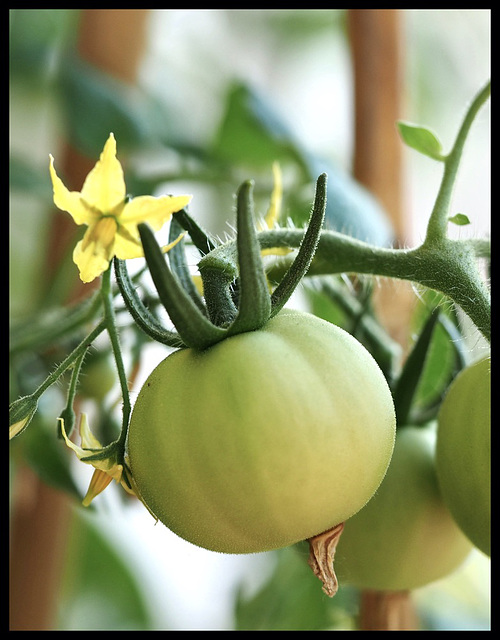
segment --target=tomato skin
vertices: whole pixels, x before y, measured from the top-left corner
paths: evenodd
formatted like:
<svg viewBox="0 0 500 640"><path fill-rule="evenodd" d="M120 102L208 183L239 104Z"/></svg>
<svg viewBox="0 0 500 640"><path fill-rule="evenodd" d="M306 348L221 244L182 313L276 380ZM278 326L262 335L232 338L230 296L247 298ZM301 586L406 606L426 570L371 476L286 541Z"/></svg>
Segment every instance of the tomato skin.
<svg viewBox="0 0 500 640"><path fill-rule="evenodd" d="M395 431L394 407L387 383L376 362L360 343L343 330L310 314L285 310L276 316L263 329L234 336L204 351L181 350L167 357L150 375L135 403L129 431L128 453L132 474L146 506L173 532L199 546L225 553L253 553L287 546L327 530L352 515L368 501L384 477L393 450Z"/></svg>
<svg viewBox="0 0 500 640"><path fill-rule="evenodd" d="M491 362L489 357L478 361L461 371L450 387L441 406L438 418L437 463L438 476L444 499L458 524L476 547L489 556L491 551L491 537L490 533L491 519L491 464L490 460L491 448L491 375L490 370Z"/></svg>
<svg viewBox="0 0 500 640"><path fill-rule="evenodd" d="M395 591L415 589L446 576L461 565L473 548L456 524L443 501L439 490L434 463L435 441L435 423L422 427L406 426L398 429L393 457L386 475L379 489L366 506L345 523L343 532L337 547L335 559L336 574L340 581L362 589Z"/></svg>

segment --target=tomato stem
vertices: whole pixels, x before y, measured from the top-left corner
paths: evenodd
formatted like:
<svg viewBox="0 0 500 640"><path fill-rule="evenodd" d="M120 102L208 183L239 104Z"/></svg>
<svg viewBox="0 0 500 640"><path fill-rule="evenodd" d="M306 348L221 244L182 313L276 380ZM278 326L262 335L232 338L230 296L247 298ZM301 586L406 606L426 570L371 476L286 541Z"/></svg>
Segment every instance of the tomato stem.
<svg viewBox="0 0 500 640"><path fill-rule="evenodd" d="M123 361L118 332L116 325L115 311L111 289L111 273L112 267L110 265L103 275L101 285L101 292L104 309L106 328L110 341L117 370L122 396L122 430L118 441L122 448L122 453L124 454L127 433L131 410L130 398L127 377Z"/></svg>

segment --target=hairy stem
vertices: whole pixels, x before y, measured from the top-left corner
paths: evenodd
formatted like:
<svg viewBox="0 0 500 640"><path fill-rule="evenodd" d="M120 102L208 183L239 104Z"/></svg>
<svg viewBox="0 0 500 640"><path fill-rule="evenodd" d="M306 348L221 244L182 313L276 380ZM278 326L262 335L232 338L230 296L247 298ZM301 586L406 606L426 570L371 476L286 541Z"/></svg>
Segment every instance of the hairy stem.
<svg viewBox="0 0 500 640"><path fill-rule="evenodd" d="M467 112L452 149L445 160L445 165L444 174L431 216L428 223L426 236L424 244L428 245L435 242L440 242L446 235L448 220L448 213L451 197L464 147L469 131L478 112L482 106L490 96L490 83L488 82L485 86L477 95L471 104Z"/></svg>
<svg viewBox="0 0 500 640"><path fill-rule="evenodd" d="M411 281L445 294L464 310L488 341L491 337L490 318L490 294L477 269L474 242L443 239L439 244L423 245L414 249L396 249L377 247L334 231L324 230L321 235L314 258L307 275L321 275L345 273L367 274ZM258 237L262 249L281 247L299 248L304 234L303 230L279 229L261 232ZM231 242L213 251L199 263L202 270L204 261L209 258L211 268L224 270L235 252ZM287 268L287 259L280 259L267 275L278 282Z"/></svg>
<svg viewBox="0 0 500 640"><path fill-rule="evenodd" d="M111 265L103 275L101 287L105 317L106 327L112 348L118 375L122 396L122 428L119 441L124 447L127 434L131 410L131 406L126 372L124 366L116 323L115 314L111 289Z"/></svg>

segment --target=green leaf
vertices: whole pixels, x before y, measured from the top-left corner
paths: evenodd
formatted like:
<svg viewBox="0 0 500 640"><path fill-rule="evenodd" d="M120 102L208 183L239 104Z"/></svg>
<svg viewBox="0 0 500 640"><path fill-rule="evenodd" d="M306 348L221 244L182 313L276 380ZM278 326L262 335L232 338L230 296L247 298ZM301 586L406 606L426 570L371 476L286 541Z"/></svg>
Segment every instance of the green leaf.
<svg viewBox="0 0 500 640"><path fill-rule="evenodd" d="M269 166L274 161L282 161L296 159L298 155L294 148L292 134L267 100L243 84L237 84L230 88L227 100L225 113L215 139L213 151L218 158L230 164L246 164L256 167Z"/></svg>
<svg viewBox="0 0 500 640"><path fill-rule="evenodd" d="M415 344L406 361L393 391L393 396L398 427L402 427L411 423L411 416L416 390L420 382L431 343L433 331L439 318L439 311L435 308L428 318Z"/></svg>
<svg viewBox="0 0 500 640"><path fill-rule="evenodd" d="M410 147L436 160L443 161L445 157L442 153L442 144L434 133L428 128L400 121L397 124L400 134L404 142Z"/></svg>
<svg viewBox="0 0 500 640"><path fill-rule="evenodd" d="M458 226L464 226L470 224L470 220L469 219L465 214L457 213L457 214L448 218L449 221Z"/></svg>
<svg viewBox="0 0 500 640"><path fill-rule="evenodd" d="M145 94L73 56L68 56L62 68L61 81L63 104L68 122L69 135L74 146L90 157L98 156L110 133L113 132L122 150L130 149L162 138L164 133L159 110L162 108Z"/></svg>
<svg viewBox="0 0 500 640"><path fill-rule="evenodd" d="M147 603L146 597L136 576L122 549L108 539L96 516L82 509L76 510L69 537L69 546L66 556L65 568L58 608L58 630L107 630L111 631L124 630L153 630L152 616Z"/></svg>
<svg viewBox="0 0 500 640"><path fill-rule="evenodd" d="M463 338L459 330L455 310L444 295L430 290L426 290L421 293L412 318L412 332L419 334L427 321L432 310L439 309L439 321L435 327L433 333L426 357L425 364L413 398L412 415L412 420L420 423L435 416L443 396L451 380L464 365Z"/></svg>
<svg viewBox="0 0 500 640"><path fill-rule="evenodd" d="M274 553L276 561L275 569L267 581L257 592L250 596L245 595L243 588L239 589L235 604L235 614L236 630L286 630L290 631L307 630L355 630L354 615L357 604L357 592L341 585L338 594L332 599L325 597L321 589L321 583L307 564L308 549L303 550L300 544Z"/></svg>

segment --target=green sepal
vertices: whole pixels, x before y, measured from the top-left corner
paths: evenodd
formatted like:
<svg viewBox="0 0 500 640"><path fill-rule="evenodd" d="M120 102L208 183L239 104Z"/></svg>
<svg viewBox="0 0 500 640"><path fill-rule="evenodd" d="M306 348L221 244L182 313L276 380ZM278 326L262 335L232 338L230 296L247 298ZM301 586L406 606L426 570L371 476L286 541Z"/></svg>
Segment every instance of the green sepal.
<svg viewBox="0 0 500 640"><path fill-rule="evenodd" d="M169 251L168 256L169 263L172 271L177 277L182 286L203 314L207 316L207 311L204 303L195 285L187 264L184 239L180 239ZM169 243L175 242L184 229L174 216L171 221L169 232Z"/></svg>
<svg viewBox="0 0 500 640"><path fill-rule="evenodd" d="M232 335L261 328L269 319L271 311L271 301L257 233L253 208L253 181L246 181L241 186L237 195L237 247L239 271L238 290L238 315L229 328L229 334Z"/></svg>
<svg viewBox="0 0 500 640"><path fill-rule="evenodd" d="M150 337L154 340L167 346L176 348L185 346L180 336L175 332L166 330L151 313L144 304L136 292L127 270L125 261L114 258L114 264L116 279L122 297L130 313L138 326Z"/></svg>
<svg viewBox="0 0 500 640"><path fill-rule="evenodd" d="M145 258L160 299L170 318L177 330L182 341L186 346L201 350L223 339L226 334L225 330L214 325L200 310L183 288L181 284L171 271L151 229L145 224L139 224L138 228L143 246Z"/></svg>
<svg viewBox="0 0 500 640"><path fill-rule="evenodd" d="M292 264L272 294L271 299L271 317L275 316L284 306L302 279L306 274L312 261L318 244L322 229L326 210L327 192L327 178L326 174L321 174L318 179L316 185L316 189L313 207L308 226L301 243L296 257Z"/></svg>
<svg viewBox="0 0 500 640"><path fill-rule="evenodd" d="M393 389L393 398L396 415L397 426L402 427L409 424L413 402L422 373L424 369L426 359L430 346L434 329L439 319L440 313L438 309L434 309L431 313L406 361Z"/></svg>
<svg viewBox="0 0 500 640"><path fill-rule="evenodd" d="M202 256L213 250L216 246L209 236L187 212L185 209L179 211L174 213L172 217L181 228L188 232L193 243Z"/></svg>
<svg viewBox="0 0 500 640"><path fill-rule="evenodd" d="M33 418L38 408L38 397L34 394L33 394L19 398L10 404L9 409L9 437L10 439L17 436L25 430Z"/></svg>

